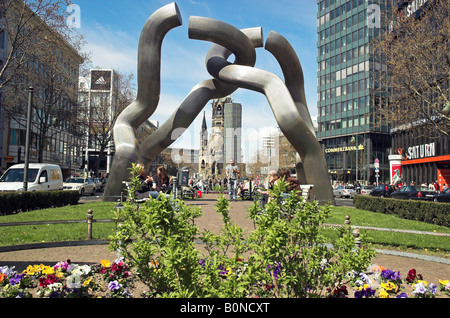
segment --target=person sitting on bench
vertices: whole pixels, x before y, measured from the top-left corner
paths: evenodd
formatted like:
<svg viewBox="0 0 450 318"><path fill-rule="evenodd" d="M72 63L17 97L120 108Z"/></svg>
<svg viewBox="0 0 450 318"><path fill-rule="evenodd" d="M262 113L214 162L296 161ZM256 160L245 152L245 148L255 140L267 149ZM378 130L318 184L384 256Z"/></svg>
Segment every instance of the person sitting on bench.
<svg viewBox="0 0 450 318"><path fill-rule="evenodd" d="M148 173L143 164L140 163L136 165L136 167L140 168L138 177L140 181L141 185L141 188L135 191L135 194L138 199L148 199L150 196L154 199L158 198L159 194L159 192L154 189L153 186L153 180L148 174Z"/></svg>

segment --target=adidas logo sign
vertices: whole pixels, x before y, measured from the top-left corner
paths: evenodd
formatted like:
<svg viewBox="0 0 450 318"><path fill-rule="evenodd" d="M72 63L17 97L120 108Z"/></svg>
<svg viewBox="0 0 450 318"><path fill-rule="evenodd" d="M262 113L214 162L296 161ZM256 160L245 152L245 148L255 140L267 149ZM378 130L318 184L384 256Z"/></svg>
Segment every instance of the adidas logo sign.
<svg viewBox="0 0 450 318"><path fill-rule="evenodd" d="M102 85L106 84L106 82L104 78L102 77L101 77L94 83L97 84Z"/></svg>

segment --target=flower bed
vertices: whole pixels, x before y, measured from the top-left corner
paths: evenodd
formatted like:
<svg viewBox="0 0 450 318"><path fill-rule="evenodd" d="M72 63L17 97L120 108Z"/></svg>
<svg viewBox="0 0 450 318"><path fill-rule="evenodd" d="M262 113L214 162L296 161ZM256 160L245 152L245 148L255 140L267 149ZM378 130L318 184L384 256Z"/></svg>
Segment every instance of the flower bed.
<svg viewBox="0 0 450 318"><path fill-rule="evenodd" d="M70 260L59 262L53 266L37 265L30 265L21 273L15 271L14 267L0 266L0 298L141 298L146 296L145 289L139 283L136 276L123 259L118 259L113 262L101 260L100 264L90 265L72 264ZM425 281L421 274L412 269L408 273L404 280L398 272L375 265L364 273L353 272L348 274L348 285L337 286L333 290L328 289L326 297L331 298L434 298L450 296L450 280L439 280L439 285ZM277 266L272 269L275 279L284 273L281 267ZM219 267L218 270L222 275L225 280L232 269ZM204 267L204 261L200 261L199 265ZM272 288L265 285L260 288ZM156 269L157 265L152 264Z"/></svg>
<svg viewBox="0 0 450 318"><path fill-rule="evenodd" d="M134 278L128 266L121 258L112 263L103 259L100 264L92 265L82 265L70 263L70 260L59 262L53 266L39 265L30 265L21 273L15 271L14 267L0 266L0 298L110 298L129 298L134 297L130 291L134 288L133 282Z"/></svg>

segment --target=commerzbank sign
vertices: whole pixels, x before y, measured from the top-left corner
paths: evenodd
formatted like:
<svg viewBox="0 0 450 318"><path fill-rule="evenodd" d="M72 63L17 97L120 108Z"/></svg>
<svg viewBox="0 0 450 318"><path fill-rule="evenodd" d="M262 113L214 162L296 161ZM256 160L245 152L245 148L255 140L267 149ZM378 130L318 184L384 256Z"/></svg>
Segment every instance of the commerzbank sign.
<svg viewBox="0 0 450 318"><path fill-rule="evenodd" d="M364 150L364 144L363 146L362 144L357 147L355 146L347 146L331 148L327 148L325 149L325 153L332 153L341 152L354 151L358 148L359 152L360 150Z"/></svg>

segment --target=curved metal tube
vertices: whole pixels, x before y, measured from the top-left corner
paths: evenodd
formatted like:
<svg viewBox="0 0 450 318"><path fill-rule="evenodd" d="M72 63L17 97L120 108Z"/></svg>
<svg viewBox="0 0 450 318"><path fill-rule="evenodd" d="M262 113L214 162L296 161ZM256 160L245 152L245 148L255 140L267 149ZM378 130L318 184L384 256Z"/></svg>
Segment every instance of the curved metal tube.
<svg viewBox="0 0 450 318"><path fill-rule="evenodd" d="M164 37L170 30L181 25L182 21L177 5L174 2L157 10L149 17L142 30L140 37L138 51L138 62L137 73L138 87L136 100L127 107L117 118L113 131L116 152L113 161L103 199L107 201L112 201L117 199L123 187L122 180L129 180L129 173L128 169L137 158L136 151L138 146L137 144L135 130L154 113L159 101L160 91L160 78L161 48Z"/></svg>
<svg viewBox="0 0 450 318"><path fill-rule="evenodd" d="M316 137L302 118L300 113L289 91L283 81L277 76L269 72L251 67L246 66L234 65L216 56L214 59L210 59L208 65L208 72L214 77L227 83L235 85L262 93L266 96L281 130L292 145L299 154L302 159L304 165L307 182L313 184L312 195L321 203L335 202L329 180L327 167L322 149ZM204 27L200 32L195 34L196 38L202 40L210 40L211 31ZM218 37L212 40L218 44L226 46L227 39Z"/></svg>
<svg viewBox="0 0 450 318"><path fill-rule="evenodd" d="M208 79L196 85L182 102L180 106L170 117L164 124L143 141L139 150L139 161L145 164L154 158L162 151L168 147L190 126L209 100L224 97L233 93L238 87L234 85L226 84L215 79ZM258 27L239 30L232 26L221 21L208 18L198 17L191 17L189 21L189 32L194 34L197 32L196 27L207 25L210 30L215 30L210 34L214 38L218 32L220 37L229 37L228 48L215 44L211 48L208 53L206 59L206 65L209 60L217 57L221 59L226 60L231 54L235 54L235 63L241 65L254 66L256 59L256 54L254 48L263 46L263 41L262 28Z"/></svg>
<svg viewBox="0 0 450 318"><path fill-rule="evenodd" d="M295 51L287 39L277 32L271 31L269 34L265 44L265 49L271 53L277 60L283 72L285 83L292 97L299 112L305 123L314 135L316 134L312 120L308 109L305 95L303 70L299 59ZM303 164L298 153L296 155L296 166L297 176L302 183L306 182L306 176L303 165Z"/></svg>

